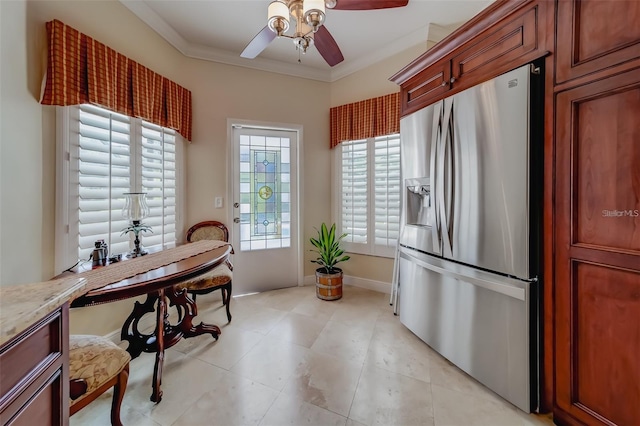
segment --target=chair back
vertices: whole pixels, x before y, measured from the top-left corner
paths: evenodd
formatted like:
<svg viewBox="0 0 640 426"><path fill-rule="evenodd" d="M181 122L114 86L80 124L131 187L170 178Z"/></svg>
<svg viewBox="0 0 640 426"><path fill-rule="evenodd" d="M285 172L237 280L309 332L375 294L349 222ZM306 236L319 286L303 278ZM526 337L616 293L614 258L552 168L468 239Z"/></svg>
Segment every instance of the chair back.
<svg viewBox="0 0 640 426"><path fill-rule="evenodd" d="M193 242L201 240L220 240L228 242L229 234L227 227L219 221L203 221L194 225L187 231L186 238L187 242Z"/></svg>

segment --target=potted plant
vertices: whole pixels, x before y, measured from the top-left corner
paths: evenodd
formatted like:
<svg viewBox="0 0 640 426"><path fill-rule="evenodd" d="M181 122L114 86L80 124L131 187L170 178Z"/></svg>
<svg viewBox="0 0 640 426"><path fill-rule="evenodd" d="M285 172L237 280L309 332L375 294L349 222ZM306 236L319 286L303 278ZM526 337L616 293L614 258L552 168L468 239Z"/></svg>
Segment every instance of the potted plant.
<svg viewBox="0 0 640 426"><path fill-rule="evenodd" d="M310 242L315 248L314 252L318 253L319 257L311 262L321 265L316 271L316 294L318 298L325 300L336 300L342 298L342 285L343 273L340 268L334 267L337 263L349 260L350 256L344 255L344 251L341 247L341 240L346 237L347 233L342 234L336 238L336 226L334 222L329 230L324 222L319 230L315 229L318 233L316 238L310 238Z"/></svg>

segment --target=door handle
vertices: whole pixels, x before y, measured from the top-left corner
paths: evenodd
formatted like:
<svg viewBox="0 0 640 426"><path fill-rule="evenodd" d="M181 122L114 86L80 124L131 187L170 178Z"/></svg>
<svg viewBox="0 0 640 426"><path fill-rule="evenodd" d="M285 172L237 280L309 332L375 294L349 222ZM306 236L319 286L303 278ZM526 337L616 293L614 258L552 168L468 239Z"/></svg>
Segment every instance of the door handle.
<svg viewBox="0 0 640 426"><path fill-rule="evenodd" d="M236 217L233 219L234 223L240 223L240 218Z"/></svg>

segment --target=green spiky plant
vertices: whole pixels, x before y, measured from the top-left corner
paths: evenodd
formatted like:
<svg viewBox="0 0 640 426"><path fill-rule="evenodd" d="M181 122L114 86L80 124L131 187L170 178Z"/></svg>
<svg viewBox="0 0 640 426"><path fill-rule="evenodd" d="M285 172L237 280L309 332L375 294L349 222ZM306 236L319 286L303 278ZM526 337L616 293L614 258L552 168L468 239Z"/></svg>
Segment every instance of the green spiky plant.
<svg viewBox="0 0 640 426"><path fill-rule="evenodd" d="M346 261L350 259L350 256L346 255L343 256L344 252L340 245L342 239L347 236L347 233L342 234L336 238L336 226L334 223L329 230L324 222L322 224L320 230L315 229L318 233L317 238L310 237L310 242L317 250L311 250L319 254L319 258L310 261L321 265L326 271L326 273L331 274L337 272L335 266L337 263Z"/></svg>

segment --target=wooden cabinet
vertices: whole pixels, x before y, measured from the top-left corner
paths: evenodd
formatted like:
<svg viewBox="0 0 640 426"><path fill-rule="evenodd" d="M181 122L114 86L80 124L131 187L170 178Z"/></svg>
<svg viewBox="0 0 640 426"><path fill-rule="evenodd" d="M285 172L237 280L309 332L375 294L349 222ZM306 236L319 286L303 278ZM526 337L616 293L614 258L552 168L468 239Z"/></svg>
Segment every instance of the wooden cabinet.
<svg viewBox="0 0 640 426"><path fill-rule="evenodd" d="M640 62L640 1L558 0L556 12L555 85L556 100L555 131L556 160L555 215L556 219L554 296L555 336L554 376L555 380L554 418L561 424L614 425L640 425L640 335L640 190Z"/></svg>
<svg viewBox="0 0 640 426"><path fill-rule="evenodd" d="M518 67L547 54L542 42L545 38L540 22L542 14L546 13L547 3L512 1L510 2L498 2L482 14L483 20L470 31L466 26L445 39L444 43L430 50L390 79L401 85L401 116L407 115L441 99ZM463 39L470 36L469 40Z"/></svg>
<svg viewBox="0 0 640 426"><path fill-rule="evenodd" d="M560 83L616 66L628 66L637 67L640 56L640 4L637 0L618 0L614 1L592 0L559 0L557 7L557 14L556 81Z"/></svg>
<svg viewBox="0 0 640 426"><path fill-rule="evenodd" d="M402 109L405 114L411 112L416 111L444 97L449 90L451 74L451 64L449 59L436 64L420 72L403 86L402 97Z"/></svg>
<svg viewBox="0 0 640 426"><path fill-rule="evenodd" d="M512 69L540 56L538 39L537 20L538 10L540 6L536 5L500 22L486 30L452 57L452 82L454 86L467 88Z"/></svg>
<svg viewBox="0 0 640 426"><path fill-rule="evenodd" d="M67 425L69 414L68 388L69 384L68 359L68 303L4 344L0 349L0 420L0 424L21 425Z"/></svg>
<svg viewBox="0 0 640 426"><path fill-rule="evenodd" d="M402 87L401 115L406 115L428 104L544 56L544 229L543 324L544 342L543 411L552 409L555 423L573 425L640 425L640 204L640 1L634 0L504 0L493 4L391 78ZM448 72L451 84L439 86Z"/></svg>

